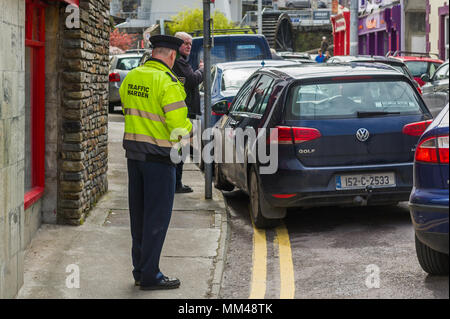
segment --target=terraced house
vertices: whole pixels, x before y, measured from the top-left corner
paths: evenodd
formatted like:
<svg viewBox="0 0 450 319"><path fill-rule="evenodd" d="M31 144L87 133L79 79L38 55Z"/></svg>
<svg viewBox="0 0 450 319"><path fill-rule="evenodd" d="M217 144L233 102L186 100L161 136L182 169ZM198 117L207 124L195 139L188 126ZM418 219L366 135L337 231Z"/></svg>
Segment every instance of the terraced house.
<svg viewBox="0 0 450 319"><path fill-rule="evenodd" d="M92 207L107 190L108 186L106 177L108 152L107 145L108 65L110 23L109 18L109 0L0 0L0 240L0 298L13 298L22 285L24 252L41 223L82 224Z"/></svg>

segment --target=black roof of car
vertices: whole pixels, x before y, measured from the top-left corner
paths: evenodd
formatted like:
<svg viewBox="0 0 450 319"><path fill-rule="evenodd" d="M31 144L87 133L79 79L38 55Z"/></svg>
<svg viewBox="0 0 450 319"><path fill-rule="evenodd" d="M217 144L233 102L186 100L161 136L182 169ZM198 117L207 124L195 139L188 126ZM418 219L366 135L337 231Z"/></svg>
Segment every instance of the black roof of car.
<svg viewBox="0 0 450 319"><path fill-rule="evenodd" d="M225 70L234 69L257 68L268 68L272 67L285 66L289 65L290 66L299 65L301 64L292 61L280 60L271 60L259 60L241 61L237 61L217 63L216 66L221 69Z"/></svg>
<svg viewBox="0 0 450 319"><path fill-rule="evenodd" d="M294 66L289 66L271 67L260 69L259 72L269 72L280 78L291 79L305 79L318 78L339 77L362 76L386 76L407 77L389 66L380 64L353 62L351 63L327 64L310 64Z"/></svg>
<svg viewBox="0 0 450 319"><path fill-rule="evenodd" d="M405 65L405 63L399 59L394 57L377 56L363 55L360 55L356 56L335 56L331 59L338 59L341 61L337 62L333 62L331 63L352 62L379 62L387 64L396 65Z"/></svg>
<svg viewBox="0 0 450 319"><path fill-rule="evenodd" d="M223 35L214 35L214 37L215 39L220 38L231 38L229 37L238 38L243 38L243 39L251 37L258 38L263 38L264 36L265 35L255 34L227 34ZM203 36L199 37L193 37L193 40L203 40Z"/></svg>

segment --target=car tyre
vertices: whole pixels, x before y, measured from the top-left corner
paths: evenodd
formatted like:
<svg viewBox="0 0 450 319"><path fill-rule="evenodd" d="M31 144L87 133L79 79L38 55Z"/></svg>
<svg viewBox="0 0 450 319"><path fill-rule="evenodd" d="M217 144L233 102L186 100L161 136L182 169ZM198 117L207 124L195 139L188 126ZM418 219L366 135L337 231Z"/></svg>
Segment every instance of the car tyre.
<svg viewBox="0 0 450 319"><path fill-rule="evenodd" d="M286 212L286 208L280 208L271 206L266 200L263 195L261 191L261 185L255 168L253 167L250 171L250 183L249 187L250 203L250 211L253 222L257 228L272 228L277 226L281 223L282 219L276 218L266 218L264 212L271 212L271 216L275 212L276 215L285 216Z"/></svg>
<svg viewBox="0 0 450 319"><path fill-rule="evenodd" d="M214 184L215 188L220 190L227 191L231 191L234 189L234 185L233 185L227 181L226 180L223 176L220 168L220 164L218 163L214 163Z"/></svg>
<svg viewBox="0 0 450 319"><path fill-rule="evenodd" d="M419 262L423 270L431 275L449 275L449 255L434 250L421 242L416 235L415 238L416 251Z"/></svg>

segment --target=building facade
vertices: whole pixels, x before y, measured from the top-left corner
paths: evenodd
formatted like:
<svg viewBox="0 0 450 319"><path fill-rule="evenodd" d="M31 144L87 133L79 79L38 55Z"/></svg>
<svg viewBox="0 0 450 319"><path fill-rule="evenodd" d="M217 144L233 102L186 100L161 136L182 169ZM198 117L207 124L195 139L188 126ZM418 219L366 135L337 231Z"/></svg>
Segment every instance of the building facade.
<svg viewBox="0 0 450 319"><path fill-rule="evenodd" d="M426 49L428 53L436 54L443 60L449 59L449 4L448 0L426 0Z"/></svg>
<svg viewBox="0 0 450 319"><path fill-rule="evenodd" d="M402 19L402 9L399 0L359 0L359 13L358 36L359 54L374 55L384 55L389 51L393 52L401 49Z"/></svg>
<svg viewBox="0 0 450 319"><path fill-rule="evenodd" d="M23 284L23 263L25 250L42 222L81 225L92 207L107 190L107 149L109 34L109 0L1 0L0 5L0 115L0 298L13 298Z"/></svg>

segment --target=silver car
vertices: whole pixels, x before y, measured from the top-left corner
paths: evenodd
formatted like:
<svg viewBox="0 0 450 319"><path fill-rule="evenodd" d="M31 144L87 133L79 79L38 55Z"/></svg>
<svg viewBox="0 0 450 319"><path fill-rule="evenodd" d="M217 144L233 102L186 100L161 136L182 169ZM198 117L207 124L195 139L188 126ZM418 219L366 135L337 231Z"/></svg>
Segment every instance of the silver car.
<svg viewBox="0 0 450 319"><path fill-rule="evenodd" d="M286 2L286 7L289 8L311 8L311 1L309 0L289 0L287 1Z"/></svg>
<svg viewBox="0 0 450 319"><path fill-rule="evenodd" d="M439 67L435 72L431 79L427 74L422 75L421 79L426 83L422 88L422 96L433 116L437 116L444 107L448 104L449 100L449 62L447 61Z"/></svg>
<svg viewBox="0 0 450 319"><path fill-rule="evenodd" d="M120 105L121 103L119 92L119 89L122 83L128 72L135 68L139 66L139 62L141 58L142 54L124 54L112 56L110 61L109 78L109 112L114 112L114 107Z"/></svg>

